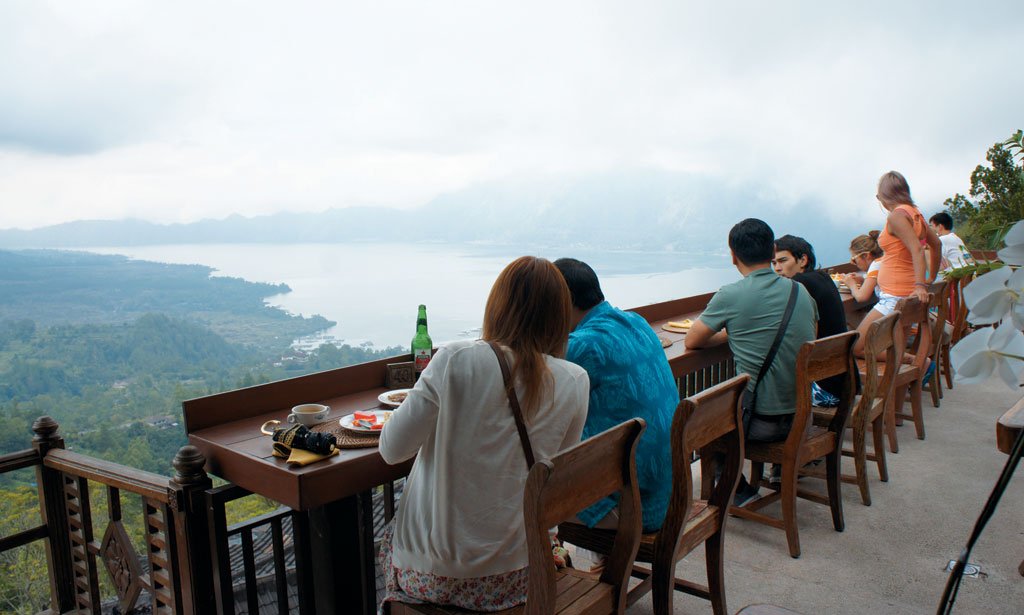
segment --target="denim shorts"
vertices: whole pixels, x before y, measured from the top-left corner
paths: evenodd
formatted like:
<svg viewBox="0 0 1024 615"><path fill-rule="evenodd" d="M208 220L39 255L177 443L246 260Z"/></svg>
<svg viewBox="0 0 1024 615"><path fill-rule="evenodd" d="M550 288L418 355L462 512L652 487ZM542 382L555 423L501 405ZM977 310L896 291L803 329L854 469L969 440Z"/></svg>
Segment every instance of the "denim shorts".
<svg viewBox="0 0 1024 615"><path fill-rule="evenodd" d="M899 300L903 299L905 297L898 297L884 292L879 289L878 292L878 302L873 307L873 309L879 312L883 317L888 315L893 312Z"/></svg>

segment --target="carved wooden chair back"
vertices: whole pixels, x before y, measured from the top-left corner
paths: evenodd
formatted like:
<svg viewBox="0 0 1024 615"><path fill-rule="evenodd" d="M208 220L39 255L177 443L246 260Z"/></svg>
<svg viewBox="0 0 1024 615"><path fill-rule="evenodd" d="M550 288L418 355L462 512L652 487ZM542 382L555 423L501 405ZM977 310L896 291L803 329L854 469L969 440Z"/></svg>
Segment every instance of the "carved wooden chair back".
<svg viewBox="0 0 1024 615"><path fill-rule="evenodd" d="M892 396L904 346L902 328L899 324L900 312L894 311L888 315L873 322L867 330L864 347L864 376L862 380L863 389L849 420L849 426L852 430L852 449L843 449L842 455L854 458L855 474L842 476L843 482L855 482L860 490L863 504L871 505L871 498L867 480L866 461L871 460L876 462L881 480L888 481L888 476L884 448L884 419L885 409ZM826 425L834 418L832 409L815 409L815 424ZM870 427L874 443L872 453L867 452L866 439Z"/></svg>
<svg viewBox="0 0 1024 615"><path fill-rule="evenodd" d="M967 275L955 281L955 287L956 307L953 322L953 331L951 340L951 344L955 345L958 341L964 337L967 325L967 311L964 298L964 290L974 279L974 275Z"/></svg>
<svg viewBox="0 0 1024 615"><path fill-rule="evenodd" d="M752 461L752 484L757 485L765 463L781 464L781 483L775 493L749 503L742 508L733 506L729 509L733 514L785 530L791 557L800 557L800 546L796 515L796 496L830 506L835 529L842 532L844 525L840 487L840 457L842 440L851 409L856 383L853 347L858 335L855 330L805 343L799 350L796 363L796 407L791 430L785 442L745 442L745 456ZM825 427L813 425L811 382L838 375L845 375L839 403ZM797 489L797 478L804 464L821 457L826 460L826 478L828 495ZM768 516L757 511L779 499L782 504L782 519Z"/></svg>
<svg viewBox="0 0 1024 615"><path fill-rule="evenodd" d="M549 615L554 613L593 614L623 613L626 606L627 588L641 533L641 510L635 464L636 445L647 424L637 417L575 445L551 458L537 461L530 470L526 482L523 501L529 568L526 604L501 612L506 615ZM549 529L575 517L578 512L601 498L619 493L619 518L608 562L599 577L571 569L556 570L552 552ZM468 615L477 612L444 605L414 604L392 602L388 604L390 615L424 614L429 615Z"/></svg>
<svg viewBox="0 0 1024 615"><path fill-rule="evenodd" d="M673 487L665 520L655 539L652 567L654 611L659 615L672 613L673 590L678 589L710 600L715 615L727 614L724 586L724 532L730 506L737 486L744 457L742 426L742 400L749 378L747 374L741 374L681 401L673 418L672 439ZM708 583L706 587L675 577L675 565L683 556L704 543ZM702 460L715 454L719 466L717 479L702 472L702 492L710 491L706 501L698 503L706 508L702 511L694 510L692 459L695 452L700 453Z"/></svg>
<svg viewBox="0 0 1024 615"><path fill-rule="evenodd" d="M913 342L905 350L915 356L910 364L902 363L896 375L896 380L892 403L889 404L885 424L891 452L898 452L897 421L904 419L910 419L914 422L917 439L924 439L925 435L922 407L922 383L931 343L931 329L928 307L933 299L929 296L929 302L923 302L914 297L903 298L896 304L896 310L901 313L900 320L905 334L916 326ZM908 395L911 403L911 414L904 413L903 408Z"/></svg>
<svg viewBox="0 0 1024 615"><path fill-rule="evenodd" d="M549 529L575 517L578 512L603 497L616 493L620 494L618 508L619 520L608 562L597 581L578 581L595 583L594 588L585 593L600 596L601 600L594 600L590 608L573 610L580 613L609 612L621 613L625 610L628 584L639 543L641 528L641 510L635 463L636 445L646 426L644 420L636 418L625 422L560 453L551 459L538 461L529 472L524 495L524 513L529 559L528 595L525 615L543 615L555 612L558 577L552 555ZM585 594L577 599L580 608L588 600Z"/></svg>
<svg viewBox="0 0 1024 615"><path fill-rule="evenodd" d="M642 535L636 558L636 562L651 563L650 569L634 564L632 573L642 581L630 589L626 605L631 605L648 592L652 592L653 611L657 615L671 615L674 591L678 590L709 600L716 615L725 615L723 534L728 508L735 492L743 457L741 400L750 376L741 374L680 401L675 412L671 429L672 455L672 490L665 518L660 530ZM614 535L610 530L588 528L577 523L567 523L559 526L559 536L566 541L597 553L609 553ZM675 565L683 556L704 543L708 583L704 586L675 576ZM702 472L701 489L703 500L693 500L692 454L700 451ZM717 480L712 480L716 472L710 459L720 459L721 468Z"/></svg>
<svg viewBox="0 0 1024 615"><path fill-rule="evenodd" d="M946 362L946 357L948 357L950 336L946 334L947 320L949 309L949 299L951 284L945 280L940 280L930 285L928 291L932 295L928 310L932 313L931 324L931 346L929 352L929 356L936 365L934 374L927 386L928 386L934 407L939 407L942 396L942 377L944 369L948 373Z"/></svg>

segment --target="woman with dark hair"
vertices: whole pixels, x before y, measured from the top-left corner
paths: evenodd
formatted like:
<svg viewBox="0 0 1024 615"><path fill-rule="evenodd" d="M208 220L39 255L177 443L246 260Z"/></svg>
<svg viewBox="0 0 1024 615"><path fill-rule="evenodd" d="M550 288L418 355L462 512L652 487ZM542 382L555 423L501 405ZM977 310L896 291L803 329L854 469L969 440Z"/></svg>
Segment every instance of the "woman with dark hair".
<svg viewBox="0 0 1024 615"><path fill-rule="evenodd" d="M911 198L909 185L903 175L891 170L880 178L876 197L888 215L885 227L878 238L878 244L884 253L878 276L879 300L858 327L859 337L854 348L855 353L862 357L867 330L873 322L891 313L900 299L914 295L923 302L928 303L928 287L938 273L941 254L941 243ZM925 245L929 247L929 264L925 263ZM912 361L913 357L907 353L903 360Z"/></svg>
<svg viewBox="0 0 1024 615"><path fill-rule="evenodd" d="M585 370L563 359L571 322L571 297L563 276L550 261L524 256L508 265L498 277L486 302L482 340L453 342L439 349L404 402L385 425L380 437L380 455L391 465L416 457L393 524L386 529L380 556L386 580L386 601L421 602L451 605L474 610L497 611L525 602L528 561L522 504L528 467L496 353L489 342L495 342L511 367L511 383L521 405L535 459L543 459L579 442L587 412L589 383Z"/></svg>

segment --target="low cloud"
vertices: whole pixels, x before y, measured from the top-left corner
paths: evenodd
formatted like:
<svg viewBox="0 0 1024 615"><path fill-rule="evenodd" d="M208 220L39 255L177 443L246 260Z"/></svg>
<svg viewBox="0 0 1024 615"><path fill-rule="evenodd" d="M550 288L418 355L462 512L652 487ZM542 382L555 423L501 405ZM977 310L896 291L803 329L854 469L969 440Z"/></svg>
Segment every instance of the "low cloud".
<svg viewBox="0 0 1024 615"><path fill-rule="evenodd" d="M1020 127L1019 102L1023 93L1016 64L1024 4L995 2L966 5L951 2L867 3L850 6L783 1L772 3L538 3L393 2L382 4L284 6L267 2L117 2L94 6L38 2L6 3L0 13L0 227L31 227L80 218L138 217L167 222L360 205L413 207L469 185L526 177L592 174L637 167L700 174L724 183L756 185L787 203L820 203L823 217L875 220L874 183L890 167L906 172L919 202L935 209L945 197L966 189L970 172L990 145Z"/></svg>

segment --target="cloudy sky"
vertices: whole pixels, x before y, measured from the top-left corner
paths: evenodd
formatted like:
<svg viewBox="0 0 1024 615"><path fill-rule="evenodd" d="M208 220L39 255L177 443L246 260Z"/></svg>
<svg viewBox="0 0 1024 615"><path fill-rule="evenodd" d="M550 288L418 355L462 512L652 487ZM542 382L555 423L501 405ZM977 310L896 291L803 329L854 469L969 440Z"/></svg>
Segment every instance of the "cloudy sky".
<svg viewBox="0 0 1024 615"><path fill-rule="evenodd" d="M990 145L1024 126L1020 44L1024 37L1024 2L858 2L752 2L449 2L192 2L0 0L0 228L29 228L77 219L134 217L167 222L361 205L418 206L443 193L494 180L585 176L629 168L658 168L753 184L786 203L811 198L832 218L878 216L873 199L877 177L891 167L905 172L921 206L933 209L946 197L967 188L970 172Z"/></svg>

